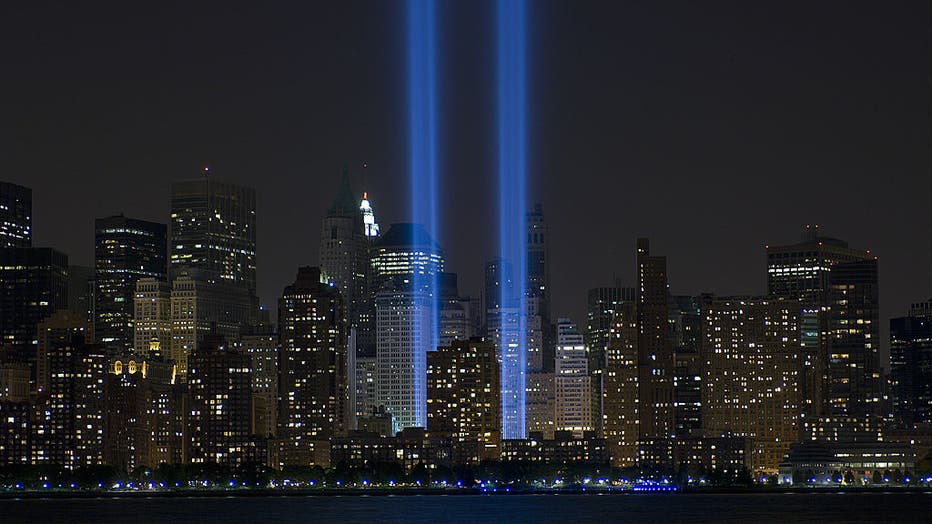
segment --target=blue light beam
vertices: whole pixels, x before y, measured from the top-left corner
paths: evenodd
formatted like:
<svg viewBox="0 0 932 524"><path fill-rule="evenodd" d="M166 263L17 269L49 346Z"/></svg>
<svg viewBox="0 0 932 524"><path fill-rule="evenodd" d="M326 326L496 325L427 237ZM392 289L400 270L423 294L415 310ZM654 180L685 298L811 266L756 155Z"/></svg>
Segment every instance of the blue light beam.
<svg viewBox="0 0 932 524"><path fill-rule="evenodd" d="M408 20L408 63L409 155L411 210L411 223L423 225L439 243L437 155L437 126L436 15L435 0L407 0ZM429 339L425 347L417 348L414 390L414 398L418 399L415 418L417 426L426 427L426 352L435 350L439 339L439 275L416 270L413 276L412 287L415 294L426 293L429 301L430 315Z"/></svg>
<svg viewBox="0 0 932 524"><path fill-rule="evenodd" d="M497 56L499 212L499 241L500 257L512 263L515 270L513 296L505 296L504 285L500 304L504 306L501 315L501 334L502 434L505 439L526 439L526 348L527 328L526 283L527 279L526 228L526 8L525 0L497 0Z"/></svg>

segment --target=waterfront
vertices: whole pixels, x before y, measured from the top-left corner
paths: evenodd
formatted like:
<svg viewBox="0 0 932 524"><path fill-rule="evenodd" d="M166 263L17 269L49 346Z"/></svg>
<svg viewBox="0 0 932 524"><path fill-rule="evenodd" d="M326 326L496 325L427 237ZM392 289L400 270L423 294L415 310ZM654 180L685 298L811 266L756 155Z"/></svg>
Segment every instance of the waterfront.
<svg viewBox="0 0 932 524"><path fill-rule="evenodd" d="M932 500L932 492L910 493L874 492L866 493L825 492L821 493L557 495L463 495L359 496L143 497L0 499L0 515L4 523L27 522L33 524L43 522L105 523L128 522L332 522L403 522L407 524L440 522L511 523L572 522L753 522L758 524L774 522L918 522L928 519Z"/></svg>

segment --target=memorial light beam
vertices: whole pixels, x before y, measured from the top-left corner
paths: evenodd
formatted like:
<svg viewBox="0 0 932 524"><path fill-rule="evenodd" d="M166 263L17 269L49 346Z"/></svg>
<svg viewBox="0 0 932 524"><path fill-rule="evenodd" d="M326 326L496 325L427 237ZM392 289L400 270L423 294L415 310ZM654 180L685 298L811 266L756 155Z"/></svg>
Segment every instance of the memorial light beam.
<svg viewBox="0 0 932 524"><path fill-rule="evenodd" d="M526 393L526 349L527 329L526 282L527 278L526 229L526 7L525 0L497 0L497 74L499 221L499 243L500 257L514 266L514 290L512 296L506 296L506 286L502 286L500 339L502 399L502 435L504 439L526 439L525 401Z"/></svg>

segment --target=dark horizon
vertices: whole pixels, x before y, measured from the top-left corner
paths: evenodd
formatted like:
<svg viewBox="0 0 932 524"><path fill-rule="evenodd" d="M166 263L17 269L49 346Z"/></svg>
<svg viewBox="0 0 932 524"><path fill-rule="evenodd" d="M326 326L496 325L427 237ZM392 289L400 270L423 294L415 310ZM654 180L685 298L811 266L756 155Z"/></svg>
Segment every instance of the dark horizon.
<svg viewBox="0 0 932 524"><path fill-rule="evenodd" d="M614 281L634 284L634 238L649 235L653 253L667 256L672 293L765 294L764 245L796 243L802 224L820 223L825 233L880 256L882 332L889 318L905 314L910 303L932 297L932 163L929 156L929 5L877 5L866 3L751 5L735 2L671 9L664 6L535 2L530 7L529 119L530 203L541 202L551 231L554 314L585 324L585 290ZM1 88L8 118L0 128L2 179L33 188L35 244L66 251L72 264L93 266L93 219L115 214L167 223L170 182L194 177L208 163L219 178L257 188L259 296L270 309L301 265L317 265L320 222L336 193L343 165L349 165L356 194L368 191L383 232L391 223L408 221L403 12L401 3L366 2L278 11L247 5L158 7L144 16L119 8L30 5L6 6L0 24L9 81ZM447 253L448 269L459 274L463 293L479 295L483 263L496 255L493 4L444 4L439 11L441 231L434 233Z"/></svg>

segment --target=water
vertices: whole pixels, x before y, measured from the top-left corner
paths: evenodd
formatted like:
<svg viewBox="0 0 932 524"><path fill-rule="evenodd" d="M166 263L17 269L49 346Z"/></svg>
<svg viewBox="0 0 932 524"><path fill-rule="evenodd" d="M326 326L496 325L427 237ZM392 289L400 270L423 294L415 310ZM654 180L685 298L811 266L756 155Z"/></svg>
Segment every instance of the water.
<svg viewBox="0 0 932 524"><path fill-rule="evenodd" d="M233 523L294 522L364 522L434 523L441 522L509 523L654 522L668 523L675 522L748 522L756 524L798 522L932 522L932 493L819 493L815 494L695 494L531 495L324 496L314 497L235 497L217 498L175 497L88 499L54 499L0 500L0 523L76 522L101 523L150 522L165 524L173 522Z"/></svg>

